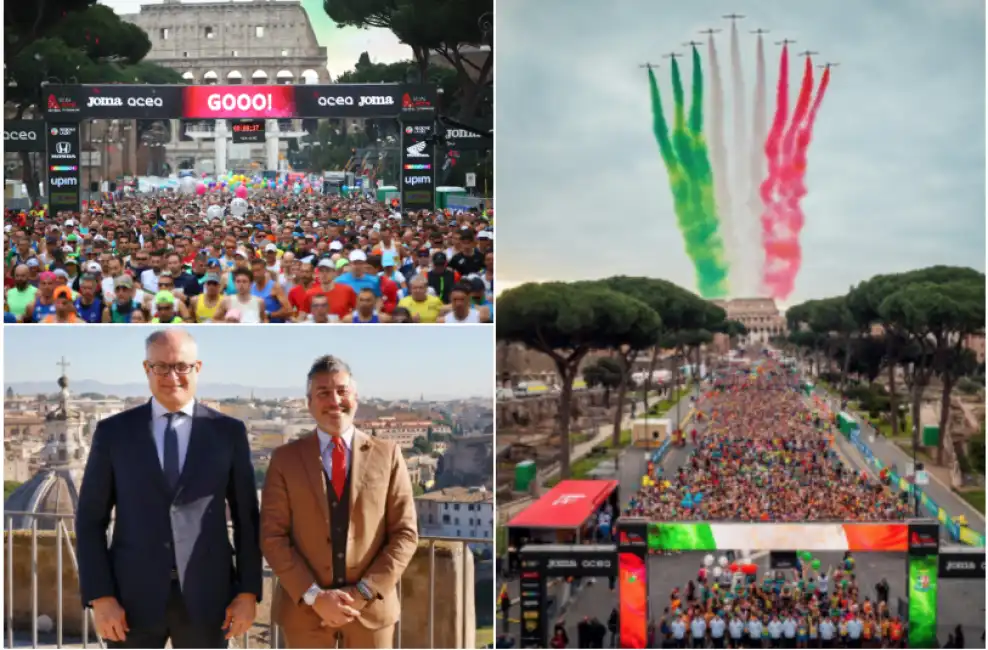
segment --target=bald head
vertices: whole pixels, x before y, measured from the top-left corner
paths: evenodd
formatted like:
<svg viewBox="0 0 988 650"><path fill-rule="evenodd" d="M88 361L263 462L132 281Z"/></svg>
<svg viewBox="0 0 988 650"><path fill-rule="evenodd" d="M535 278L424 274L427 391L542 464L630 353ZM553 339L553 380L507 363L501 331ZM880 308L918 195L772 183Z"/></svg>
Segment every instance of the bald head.
<svg viewBox="0 0 988 650"><path fill-rule="evenodd" d="M26 264L18 264L14 270L14 279L17 286L22 290L29 280L30 273L29 268Z"/></svg>

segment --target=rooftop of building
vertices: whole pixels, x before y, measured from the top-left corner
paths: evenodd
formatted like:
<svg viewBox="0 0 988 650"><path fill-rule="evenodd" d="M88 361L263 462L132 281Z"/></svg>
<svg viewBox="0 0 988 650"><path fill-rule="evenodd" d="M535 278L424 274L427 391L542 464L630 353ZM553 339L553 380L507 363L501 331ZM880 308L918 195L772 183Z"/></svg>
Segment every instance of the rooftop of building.
<svg viewBox="0 0 988 650"><path fill-rule="evenodd" d="M493 503L494 494L483 487L450 487L428 493L415 497L418 500L452 503Z"/></svg>

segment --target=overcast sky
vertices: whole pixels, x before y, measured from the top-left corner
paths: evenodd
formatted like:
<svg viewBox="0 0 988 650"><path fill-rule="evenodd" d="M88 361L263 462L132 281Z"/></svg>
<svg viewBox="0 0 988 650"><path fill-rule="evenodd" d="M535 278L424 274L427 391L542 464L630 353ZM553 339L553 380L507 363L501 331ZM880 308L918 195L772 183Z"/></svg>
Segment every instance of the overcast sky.
<svg viewBox="0 0 988 650"><path fill-rule="evenodd" d="M319 44L327 48L327 68L334 79L353 68L360 54L367 50L373 62L388 63L412 58L411 49L401 43L390 31L382 29L371 29L363 30L352 28L339 29L329 18L323 8L323 0L302 0L302 4L309 18ZM112 8L119 14L139 13L141 5L161 4L161 0L101 0L100 4L104 4ZM204 0L182 0L190 4ZM251 4L248 1L243 3L247 8Z"/></svg>
<svg viewBox="0 0 988 650"><path fill-rule="evenodd" d="M500 291L525 281L567 280L623 274L662 277L695 291L694 273L675 220L666 172L651 130L651 111L646 72L637 65L655 61L668 117L672 102L666 53L690 39L705 39L697 31L709 26L725 29L715 36L722 69L729 65L729 22L720 16L733 12L747 15L739 24L743 69L748 91L747 114L750 121L756 42L749 30L766 28L770 119L781 49L774 42L785 37L799 41L793 49L819 51L818 61L839 61L821 109L809 153L802 267L789 303L845 292L850 285L874 275L941 263L985 268L985 8L984 0L832 0L827 2L623 0L605 5L589 0L497 0L497 122L498 279ZM730 74L725 70L728 146L732 142ZM794 102L799 72L790 74ZM708 67L705 43L700 50Z"/></svg>

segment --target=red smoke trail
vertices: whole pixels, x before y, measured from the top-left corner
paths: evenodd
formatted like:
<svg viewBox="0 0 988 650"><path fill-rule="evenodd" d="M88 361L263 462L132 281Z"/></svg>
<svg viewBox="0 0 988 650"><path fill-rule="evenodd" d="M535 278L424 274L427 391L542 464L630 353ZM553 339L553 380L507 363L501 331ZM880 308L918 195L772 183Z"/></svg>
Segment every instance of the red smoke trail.
<svg viewBox="0 0 988 650"><path fill-rule="evenodd" d="M781 55L776 95L776 108L771 127L764 144L764 151L767 161L767 176L760 186L760 194L762 202L762 213L760 219L762 226L762 242L765 253L762 275L763 280L772 262L768 249L775 223L780 219L780 207L777 195L780 189L780 178L782 158L780 150L788 115L788 47L784 43Z"/></svg>
<svg viewBox="0 0 988 650"><path fill-rule="evenodd" d="M767 211L774 202L774 192L779 170L779 151L784 128L786 124L788 111L788 54L787 45L784 45L781 55L779 77L776 96L776 110L770 131L764 144L764 150L768 164L768 176L761 184L761 195L764 207ZM762 219L764 223L765 216L764 211Z"/></svg>
<svg viewBox="0 0 988 650"><path fill-rule="evenodd" d="M801 254L798 243L798 233L802 230L804 218L797 201L793 199L797 174L793 166L796 150L797 133L802 131L813 93L813 70L811 57L807 55L801 84L795 108L784 135L777 157L778 166L775 182L774 210L770 211L773 222L762 221L763 226L762 239L765 256L762 277L763 286L770 291L773 297L785 298L777 293L779 289L777 282L770 280L779 276L795 275L798 271Z"/></svg>
<svg viewBox="0 0 988 650"><path fill-rule="evenodd" d="M805 219L799 204L807 192L804 182L807 165L807 152L812 140L813 126L830 81L830 68L826 67L807 119L797 132L795 149L788 166L791 172L785 191L786 197L785 213L788 221L783 225L793 234L789 242L779 242L777 246L773 246L773 253L779 258L787 260L786 264L776 272L766 273L764 279L766 286L772 288L773 297L786 298L793 290L796 276L801 264L801 250L798 240L798 236L804 224Z"/></svg>

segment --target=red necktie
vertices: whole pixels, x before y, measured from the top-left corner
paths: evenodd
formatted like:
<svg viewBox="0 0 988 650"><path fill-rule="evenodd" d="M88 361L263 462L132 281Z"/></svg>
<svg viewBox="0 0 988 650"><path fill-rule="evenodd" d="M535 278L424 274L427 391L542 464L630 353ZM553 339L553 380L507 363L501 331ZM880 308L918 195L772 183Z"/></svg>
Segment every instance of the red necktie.
<svg viewBox="0 0 988 650"><path fill-rule="evenodd" d="M331 459L332 471L332 484L338 498L341 499L343 495L346 478L346 467L345 446L340 436L333 436L332 441L333 447Z"/></svg>

